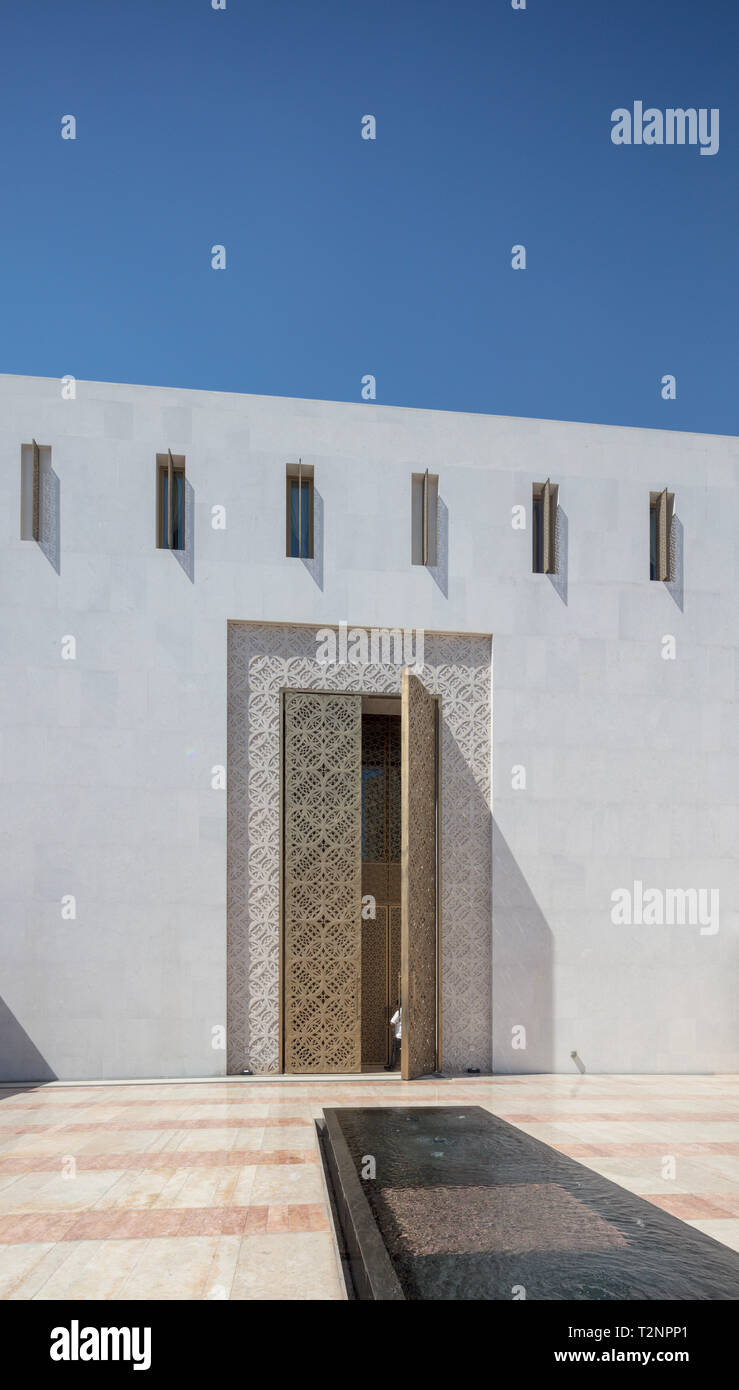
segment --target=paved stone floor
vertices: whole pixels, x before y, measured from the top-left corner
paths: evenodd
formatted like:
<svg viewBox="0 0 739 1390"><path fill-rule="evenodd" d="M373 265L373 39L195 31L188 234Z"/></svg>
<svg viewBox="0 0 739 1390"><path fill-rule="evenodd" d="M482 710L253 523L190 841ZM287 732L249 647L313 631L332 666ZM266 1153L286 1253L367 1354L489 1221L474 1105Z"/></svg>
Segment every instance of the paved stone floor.
<svg viewBox="0 0 739 1390"><path fill-rule="evenodd" d="M325 1105L478 1104L729 1246L739 1250L739 1078L715 1076L660 1077L583 1075L480 1078L403 1083L395 1076L367 1080L317 1081L263 1080L44 1086L0 1090L0 1299L339 1299L344 1296L332 1239L313 1124Z"/></svg>

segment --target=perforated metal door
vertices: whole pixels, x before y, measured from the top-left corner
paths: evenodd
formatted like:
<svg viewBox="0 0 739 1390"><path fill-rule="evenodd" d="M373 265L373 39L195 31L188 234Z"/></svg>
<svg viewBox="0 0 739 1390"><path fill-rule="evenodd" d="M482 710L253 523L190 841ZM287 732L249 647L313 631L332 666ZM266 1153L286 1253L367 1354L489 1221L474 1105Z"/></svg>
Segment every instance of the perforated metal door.
<svg viewBox="0 0 739 1390"><path fill-rule="evenodd" d="M285 1069L290 1072L359 1072L361 1061L361 695L284 692L284 958L283 962Z"/></svg>

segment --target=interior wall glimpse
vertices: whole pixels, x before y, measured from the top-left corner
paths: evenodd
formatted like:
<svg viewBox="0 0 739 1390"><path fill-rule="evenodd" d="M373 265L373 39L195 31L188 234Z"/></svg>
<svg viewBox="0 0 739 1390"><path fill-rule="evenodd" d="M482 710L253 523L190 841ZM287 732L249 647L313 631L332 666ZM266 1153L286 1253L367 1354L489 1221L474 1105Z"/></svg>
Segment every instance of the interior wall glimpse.
<svg viewBox="0 0 739 1390"><path fill-rule="evenodd" d="M390 1019L400 1000L399 962L400 956L400 863L401 841L400 804L400 715L366 714L362 718L362 998L361 1045L363 1070L379 1069L390 1060Z"/></svg>

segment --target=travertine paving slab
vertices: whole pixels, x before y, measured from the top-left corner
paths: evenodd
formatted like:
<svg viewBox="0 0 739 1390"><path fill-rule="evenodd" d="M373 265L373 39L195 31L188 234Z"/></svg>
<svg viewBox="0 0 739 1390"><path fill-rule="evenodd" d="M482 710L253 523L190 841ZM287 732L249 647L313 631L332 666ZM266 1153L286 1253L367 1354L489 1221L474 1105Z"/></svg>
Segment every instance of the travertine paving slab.
<svg viewBox="0 0 739 1390"><path fill-rule="evenodd" d="M337 1265L313 1125L325 1106L479 1105L733 1248L739 1248L739 1083L735 1077L584 1076L452 1077L403 1084L398 1077L299 1081L284 1079L41 1086L31 1089L0 1088L0 1298L334 1300L345 1296ZM675 1177L664 1177L664 1157L675 1158Z"/></svg>

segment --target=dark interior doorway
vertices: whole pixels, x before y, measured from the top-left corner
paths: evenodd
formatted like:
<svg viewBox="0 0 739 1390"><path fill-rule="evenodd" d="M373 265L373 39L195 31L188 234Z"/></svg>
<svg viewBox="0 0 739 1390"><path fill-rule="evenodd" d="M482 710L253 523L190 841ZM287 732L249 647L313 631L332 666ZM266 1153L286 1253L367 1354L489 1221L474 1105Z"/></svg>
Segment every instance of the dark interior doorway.
<svg viewBox="0 0 739 1390"><path fill-rule="evenodd" d="M390 1061L392 1038L390 1020L401 1000L401 719L398 698L364 697L362 711L362 954L361 1063L363 1071L380 1070Z"/></svg>

